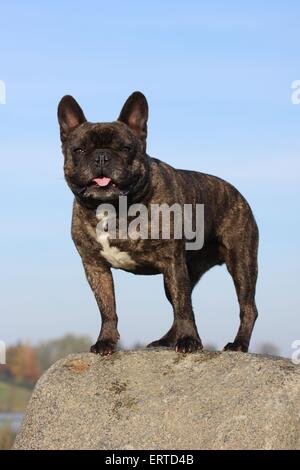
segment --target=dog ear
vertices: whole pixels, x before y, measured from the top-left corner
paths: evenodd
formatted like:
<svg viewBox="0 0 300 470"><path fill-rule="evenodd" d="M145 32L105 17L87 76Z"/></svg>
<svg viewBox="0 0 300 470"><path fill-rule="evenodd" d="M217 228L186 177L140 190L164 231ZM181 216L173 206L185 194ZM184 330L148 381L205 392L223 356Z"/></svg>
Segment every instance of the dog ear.
<svg viewBox="0 0 300 470"><path fill-rule="evenodd" d="M123 107L119 116L118 120L128 125L137 136L144 142L146 141L147 133L148 108L148 104L145 96L140 92L136 91L129 96Z"/></svg>
<svg viewBox="0 0 300 470"><path fill-rule="evenodd" d="M64 142L68 136L71 131L84 122L87 122L83 112L81 108L75 99L69 95L65 95L61 100L58 106L58 119L60 127L61 142Z"/></svg>

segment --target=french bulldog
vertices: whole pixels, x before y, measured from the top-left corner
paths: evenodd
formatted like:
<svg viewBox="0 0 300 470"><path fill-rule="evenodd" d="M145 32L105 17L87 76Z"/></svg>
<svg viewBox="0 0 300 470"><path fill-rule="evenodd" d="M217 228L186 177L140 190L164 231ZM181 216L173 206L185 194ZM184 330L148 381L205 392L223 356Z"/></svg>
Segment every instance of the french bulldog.
<svg viewBox="0 0 300 470"><path fill-rule="evenodd" d="M257 316L255 297L257 274L258 229L249 204L237 189L227 182L215 176L193 171L175 169L170 165L148 155L146 151L148 104L144 94L135 91L126 101L116 122L92 123L87 121L81 108L72 96L64 96L58 105L58 117L64 162L65 179L74 196L72 224L72 238L81 257L86 275L99 307L102 321L99 337L90 352L106 355L114 353L119 338L112 268L121 269L136 274L163 274L165 294L173 308L174 318L172 326L163 337L151 343L149 347L171 347L181 353L189 353L203 348L197 329L191 299L192 291L200 279L211 267L225 263L234 283L240 308L240 325L234 341L227 344L223 350L247 352L252 332ZM101 204L109 204L117 208L121 197L126 197L129 205L139 203L148 208L154 204L183 205L190 204L194 209L198 203L204 205L203 246L196 250L187 249L185 238L150 238L111 237L107 236L97 237L97 226L100 222L96 212ZM117 228L120 222L116 208Z"/></svg>

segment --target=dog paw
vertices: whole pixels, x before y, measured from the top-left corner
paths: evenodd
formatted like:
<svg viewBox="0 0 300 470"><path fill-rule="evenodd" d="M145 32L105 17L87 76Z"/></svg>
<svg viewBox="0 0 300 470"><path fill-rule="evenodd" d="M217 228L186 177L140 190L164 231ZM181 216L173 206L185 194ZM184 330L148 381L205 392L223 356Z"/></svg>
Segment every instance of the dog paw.
<svg viewBox="0 0 300 470"><path fill-rule="evenodd" d="M198 350L202 350L203 348L201 341L201 340L190 336L186 336L181 338L177 340L175 347L175 351L177 352L186 353L190 353L194 352Z"/></svg>
<svg viewBox="0 0 300 470"><path fill-rule="evenodd" d="M90 351L91 353L103 355L110 355L114 352L115 352L116 347L116 343L114 341L110 340L98 340L95 344L91 346Z"/></svg>
<svg viewBox="0 0 300 470"><path fill-rule="evenodd" d="M229 343L224 347L223 351L234 351L247 352L248 350L248 344L247 344L244 342L240 341L236 341L236 342Z"/></svg>

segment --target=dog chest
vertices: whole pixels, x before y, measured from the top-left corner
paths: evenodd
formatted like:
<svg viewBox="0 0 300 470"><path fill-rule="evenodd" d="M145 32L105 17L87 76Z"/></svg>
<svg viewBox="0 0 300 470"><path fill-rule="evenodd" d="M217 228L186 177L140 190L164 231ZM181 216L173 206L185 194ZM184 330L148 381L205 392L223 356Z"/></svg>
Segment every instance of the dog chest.
<svg viewBox="0 0 300 470"><path fill-rule="evenodd" d="M107 217L101 217L99 222L97 226L96 235L96 239L100 246L100 253L112 267L119 269L125 269L129 270L135 268L136 263L129 254L125 251L120 250L118 247L111 245L110 235L107 231L108 219Z"/></svg>
<svg viewBox="0 0 300 470"><path fill-rule="evenodd" d="M97 240L101 246L100 253L107 261L112 267L119 269L133 269L136 265L135 261L131 257L127 252L121 250L115 246L111 246L108 232L97 235Z"/></svg>

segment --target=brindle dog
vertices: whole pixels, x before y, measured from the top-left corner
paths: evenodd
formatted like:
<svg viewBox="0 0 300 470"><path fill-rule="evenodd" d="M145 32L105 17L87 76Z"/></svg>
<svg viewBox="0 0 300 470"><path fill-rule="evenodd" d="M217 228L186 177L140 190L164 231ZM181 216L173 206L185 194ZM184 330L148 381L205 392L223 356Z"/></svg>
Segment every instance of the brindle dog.
<svg viewBox="0 0 300 470"><path fill-rule="evenodd" d="M81 108L72 96L63 97L58 108L58 115L63 153L65 158L64 169L66 181L75 196L73 210L72 237L82 259L87 279L93 291L101 313L102 325L98 340L91 348L92 352L106 355L114 352L119 338L113 280L111 268L120 268L135 274L163 274L165 293L173 308L174 320L170 329L162 338L150 344L151 347L175 347L176 351L186 353L201 349L202 345L195 322L191 298L192 290L205 272L215 265L225 264L233 279L240 307L240 325L234 341L225 345L225 350L247 352L256 317L255 292L257 276L258 229L251 210L243 196L229 183L217 177L193 171L178 170L165 163L146 155L148 108L147 100L141 92L134 92L124 105L117 121L110 123L91 123L87 121ZM102 203L109 203L117 206L120 195L128 197L128 204L142 203L148 207L152 204L193 204L205 204L204 246L198 250L187 250L184 239L104 239L99 241L96 236L96 209Z"/></svg>

